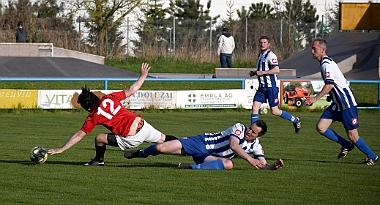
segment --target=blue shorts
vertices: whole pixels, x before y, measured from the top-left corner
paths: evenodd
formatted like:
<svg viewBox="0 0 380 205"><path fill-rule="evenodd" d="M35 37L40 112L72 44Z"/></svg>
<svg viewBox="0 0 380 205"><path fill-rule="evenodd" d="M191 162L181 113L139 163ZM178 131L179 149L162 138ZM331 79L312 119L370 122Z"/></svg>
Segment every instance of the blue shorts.
<svg viewBox="0 0 380 205"><path fill-rule="evenodd" d="M259 87L254 97L253 101L264 103L268 102L267 101L267 99L270 106L270 107L274 107L279 105L279 101L278 97L279 91L278 87L267 87L269 88L263 87Z"/></svg>
<svg viewBox="0 0 380 205"><path fill-rule="evenodd" d="M323 113L320 118L325 119L331 119L335 121L339 121L343 124L346 131L349 130L357 129L359 127L358 118L357 107L353 107L346 109L342 111L336 111L332 109L332 105L330 105Z"/></svg>
<svg viewBox="0 0 380 205"><path fill-rule="evenodd" d="M177 139L181 142L183 148L187 155L191 155L192 156L195 163L198 164L203 163L205 158L211 155L208 150L207 150L203 141L203 138L200 136L193 136L189 137L181 138Z"/></svg>

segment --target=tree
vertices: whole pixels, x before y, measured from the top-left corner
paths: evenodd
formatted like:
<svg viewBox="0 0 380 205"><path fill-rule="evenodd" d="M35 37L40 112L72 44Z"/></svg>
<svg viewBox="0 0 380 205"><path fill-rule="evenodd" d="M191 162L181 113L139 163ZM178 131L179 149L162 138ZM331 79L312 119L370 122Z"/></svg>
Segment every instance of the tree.
<svg viewBox="0 0 380 205"><path fill-rule="evenodd" d="M211 0L207 2L206 9L200 2L200 0L171 0L169 4L168 13L170 16L168 19L176 18L175 23L175 45L176 45L175 49L184 54L188 56L192 49L202 51L209 47L209 39L210 23L214 24L219 16L214 17L210 17ZM202 55L200 52L196 54L194 55Z"/></svg>
<svg viewBox="0 0 380 205"><path fill-rule="evenodd" d="M262 2L254 4L252 3L250 7L249 6L248 17L250 19L276 19L276 15L274 12L274 8L269 5L270 4L265 4Z"/></svg>
<svg viewBox="0 0 380 205"><path fill-rule="evenodd" d="M141 8L142 17L138 19L139 22L138 27L136 32L140 38L140 40L133 41L135 47L135 51L139 51L143 52L146 57L146 51L151 49L155 47L159 50L154 52L155 56L157 53L164 54L168 51L167 49L169 42L169 37L167 29L171 27L172 21L165 18L167 15L168 9L163 7L162 0L156 0L150 1L145 6Z"/></svg>
<svg viewBox="0 0 380 205"><path fill-rule="evenodd" d="M282 49L284 53L284 57L287 57L309 45L314 35L311 30L315 28L315 23L318 21L319 17L316 13L316 9L310 2L310 0L289 0L285 1L279 0L273 0L275 7L275 9L281 21L287 25L283 27L284 33L288 33L287 34L286 38L282 38Z"/></svg>
<svg viewBox="0 0 380 205"><path fill-rule="evenodd" d="M101 55L105 55L106 43L106 34L115 28L118 28L124 20L126 16L133 11L136 7L140 6L142 0L127 0L129 1L121 0L115 0L111 1L105 0L96 0L92 1L84 0L77 0L75 5L78 10L84 10L88 13L89 17L92 21L85 24L90 30L89 41L92 45L96 47L96 54Z"/></svg>

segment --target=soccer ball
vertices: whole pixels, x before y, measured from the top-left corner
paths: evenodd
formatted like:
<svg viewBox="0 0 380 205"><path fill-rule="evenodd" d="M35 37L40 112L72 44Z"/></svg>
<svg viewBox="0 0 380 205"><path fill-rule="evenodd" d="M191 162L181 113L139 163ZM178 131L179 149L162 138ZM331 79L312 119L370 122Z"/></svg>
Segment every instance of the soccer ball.
<svg viewBox="0 0 380 205"><path fill-rule="evenodd" d="M44 147L38 146L34 147L33 147L30 152L30 157L31 161L37 164L42 164L46 161L48 156L47 151Z"/></svg>
<svg viewBox="0 0 380 205"><path fill-rule="evenodd" d="M268 114L268 109L266 108L260 108L259 110L259 114L264 115Z"/></svg>

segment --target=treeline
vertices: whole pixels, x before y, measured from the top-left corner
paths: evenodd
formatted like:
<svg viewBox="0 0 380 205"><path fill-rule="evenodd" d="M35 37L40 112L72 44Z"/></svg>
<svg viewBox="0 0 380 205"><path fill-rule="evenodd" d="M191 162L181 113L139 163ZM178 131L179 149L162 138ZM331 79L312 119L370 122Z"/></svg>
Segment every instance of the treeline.
<svg viewBox="0 0 380 205"><path fill-rule="evenodd" d="M330 16L324 18L329 20L323 23L318 21L319 17L316 13L316 8L307 0L273 0L273 4L256 3L247 8L243 7L236 10L232 0L227 3L227 17L210 16L211 0L205 5L200 4L200 0L170 0L168 7L163 5L163 0L144 1L140 0L116 0L112 1L102 0L93 1L79 0L60 1L56 0L39 0L35 1L23 0L11 1L0 3L0 21L1 25L0 36L0 42L15 42L15 34L17 22L22 21L29 34L28 43L51 43L55 46L100 55L123 58L129 55L146 58L153 56L173 57L177 59L191 59L201 61L215 61L217 39L223 27L228 27L236 41L235 59L245 60L255 58L258 52L257 39L262 35L270 36L272 48L281 60L303 49L310 43L315 36L328 35L337 30L337 5L329 11ZM327 29L322 25L328 25L329 33L322 33ZM132 36L136 34L137 38Z"/></svg>

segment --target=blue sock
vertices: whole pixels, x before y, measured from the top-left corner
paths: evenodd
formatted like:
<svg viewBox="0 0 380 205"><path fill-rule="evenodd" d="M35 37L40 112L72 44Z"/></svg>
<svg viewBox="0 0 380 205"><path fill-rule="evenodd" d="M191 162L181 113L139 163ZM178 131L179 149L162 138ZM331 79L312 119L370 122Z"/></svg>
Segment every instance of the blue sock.
<svg viewBox="0 0 380 205"><path fill-rule="evenodd" d="M282 111L282 115L281 113L280 117L288 120L293 122L294 123L298 122L298 119L292 115L287 112L283 110Z"/></svg>
<svg viewBox="0 0 380 205"><path fill-rule="evenodd" d="M155 148L156 148L157 144L153 144L151 145L145 149L140 151L139 155L142 157L146 157L147 156L152 155L154 156L158 154Z"/></svg>
<svg viewBox="0 0 380 205"><path fill-rule="evenodd" d="M351 142L345 139L339 135L333 130L330 128L328 128L322 135L333 141L334 141L338 143L343 147L347 147L346 148L350 146L351 144Z"/></svg>
<svg viewBox="0 0 380 205"><path fill-rule="evenodd" d="M220 160L214 160L206 162L199 164L191 164L192 169L209 170L221 170L225 169L222 161Z"/></svg>
<svg viewBox="0 0 380 205"><path fill-rule="evenodd" d="M251 125L259 119L259 115L257 114L251 114Z"/></svg>
<svg viewBox="0 0 380 205"><path fill-rule="evenodd" d="M354 143L357 148L362 152L367 155L367 156L369 159L373 159L374 160L377 156L369 147L363 139L359 136L359 137L358 141Z"/></svg>

